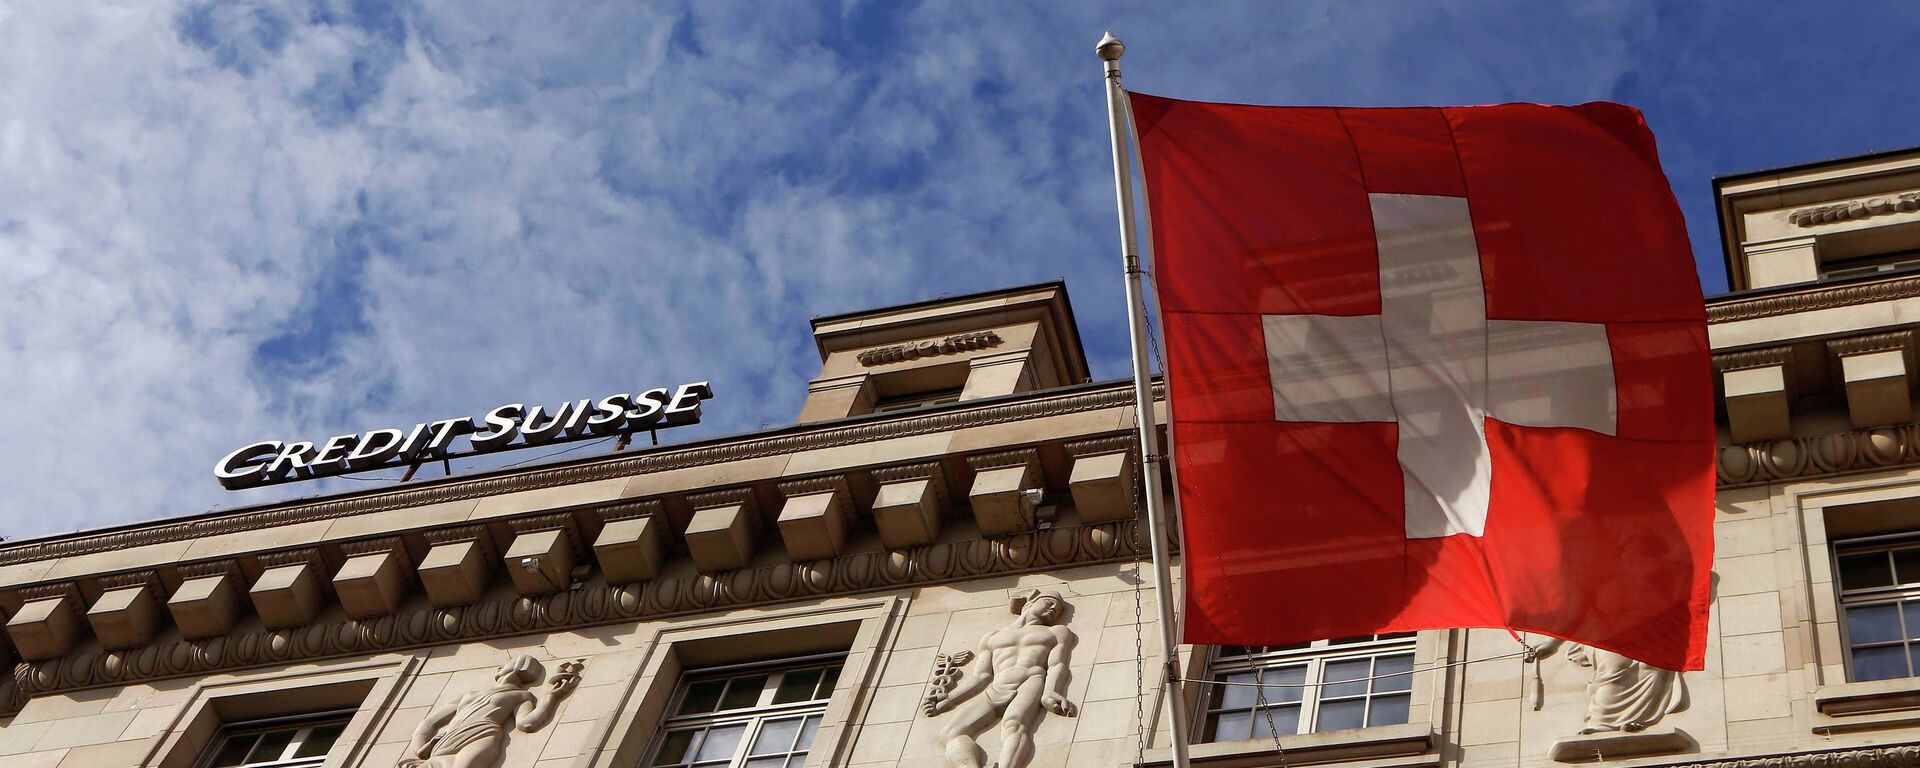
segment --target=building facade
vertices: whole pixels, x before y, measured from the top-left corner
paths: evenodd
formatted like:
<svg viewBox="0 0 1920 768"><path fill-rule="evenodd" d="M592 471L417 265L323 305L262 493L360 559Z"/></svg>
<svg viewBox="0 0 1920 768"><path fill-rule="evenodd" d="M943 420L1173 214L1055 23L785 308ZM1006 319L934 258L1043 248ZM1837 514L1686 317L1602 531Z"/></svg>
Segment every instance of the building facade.
<svg viewBox="0 0 1920 768"><path fill-rule="evenodd" d="M896 767L1104 768L1169 764L1169 719L1141 510L1130 381L1091 383L1065 286L1057 282L817 319L812 328L823 364L794 426L0 546L0 598L11 677L0 692L0 766L221 768ZM1332 639L1289 647L1184 647L1180 661L1196 766L1264 766L1903 766L1920 764L1920 425L1914 421L1914 338L1920 303L1920 150L1734 176L1715 181L1733 293L1707 299L1721 429L1713 617L1706 670L1676 674L1575 644L1478 629ZM1286 467L1274 468L1274 494L1286 494Z"/></svg>

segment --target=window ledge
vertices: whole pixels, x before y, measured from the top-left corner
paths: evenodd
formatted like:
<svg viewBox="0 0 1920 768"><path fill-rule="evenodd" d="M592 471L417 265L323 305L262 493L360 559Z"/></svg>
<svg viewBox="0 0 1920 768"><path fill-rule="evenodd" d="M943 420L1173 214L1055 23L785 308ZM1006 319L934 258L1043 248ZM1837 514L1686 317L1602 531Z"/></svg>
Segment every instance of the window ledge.
<svg viewBox="0 0 1920 768"><path fill-rule="evenodd" d="M1814 692L1815 721L1813 731L1822 734L1844 730L1897 726L1920 722L1920 678L1898 678L1887 680L1848 683L1823 687Z"/></svg>
<svg viewBox="0 0 1920 768"><path fill-rule="evenodd" d="M1337 762L1354 767L1392 768L1438 765L1438 754L1434 752L1431 728L1425 722L1383 726L1284 736L1279 739L1289 766ZM1272 765L1274 751L1272 738L1194 744L1189 747L1190 762L1210 768L1235 768ZM1145 765L1154 768L1171 765L1171 750L1162 748L1147 750Z"/></svg>

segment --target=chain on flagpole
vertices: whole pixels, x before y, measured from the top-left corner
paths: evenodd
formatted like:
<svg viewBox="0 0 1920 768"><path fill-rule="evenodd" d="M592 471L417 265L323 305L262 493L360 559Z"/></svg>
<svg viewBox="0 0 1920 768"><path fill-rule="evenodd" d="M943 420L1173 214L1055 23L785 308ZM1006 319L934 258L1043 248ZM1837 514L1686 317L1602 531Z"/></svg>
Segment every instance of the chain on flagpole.
<svg viewBox="0 0 1920 768"><path fill-rule="evenodd" d="M1181 689L1176 625L1173 610L1168 540L1161 489L1161 461L1148 364L1143 358L1149 354L1145 323L1146 309L1134 214L1129 136L1131 132L1126 116L1126 93L1122 85L1118 61L1125 53L1125 45L1109 33L1104 36L1095 50L1103 62L1122 253L1124 265L1132 357L1136 430L1140 451L1147 523L1154 571L1165 685L1169 704L1172 762L1173 768L1188 768L1188 724Z"/></svg>

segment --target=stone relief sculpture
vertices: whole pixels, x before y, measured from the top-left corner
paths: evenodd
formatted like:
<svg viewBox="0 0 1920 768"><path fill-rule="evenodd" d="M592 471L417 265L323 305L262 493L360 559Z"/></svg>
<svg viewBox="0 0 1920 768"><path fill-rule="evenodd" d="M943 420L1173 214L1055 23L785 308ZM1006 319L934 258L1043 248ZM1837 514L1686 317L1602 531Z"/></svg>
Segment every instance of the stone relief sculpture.
<svg viewBox="0 0 1920 768"><path fill-rule="evenodd" d="M1034 588L1014 596L1009 609L1017 617L1010 623L984 635L975 650L938 656L934 687L922 703L925 716L932 717L957 708L954 718L940 733L947 765L953 768L1024 768L1033 755L1033 735L1045 712L1068 717L1075 715L1075 706L1065 698L1069 657L1077 637L1064 624L1069 606L1058 593ZM990 764L976 738L997 721L1003 738L998 760Z"/></svg>
<svg viewBox="0 0 1920 768"><path fill-rule="evenodd" d="M1680 672L1659 668L1613 652L1576 643L1567 644L1567 658L1575 664L1592 669L1592 678L1587 687L1588 708L1581 734L1586 735L1618 731L1636 733L1655 725L1666 715L1684 711L1689 705L1687 690ZM1561 639L1550 639L1545 644L1528 652L1526 659L1537 663L1564 643Z"/></svg>
<svg viewBox="0 0 1920 768"><path fill-rule="evenodd" d="M406 755L398 762L398 768L495 768L503 755L508 730L534 732L550 722L558 705L577 687L584 660L560 664L559 670L548 679L541 664L531 656L521 655L499 667L492 688L467 694L430 712L414 733ZM546 680L546 696L536 695L532 689Z"/></svg>

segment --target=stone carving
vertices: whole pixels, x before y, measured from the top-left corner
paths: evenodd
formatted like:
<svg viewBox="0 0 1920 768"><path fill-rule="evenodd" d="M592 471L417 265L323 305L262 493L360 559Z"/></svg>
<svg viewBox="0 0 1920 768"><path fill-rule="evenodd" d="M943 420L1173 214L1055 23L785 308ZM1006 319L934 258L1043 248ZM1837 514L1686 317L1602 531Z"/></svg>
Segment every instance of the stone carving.
<svg viewBox="0 0 1920 768"><path fill-rule="evenodd" d="M980 641L976 653L960 652L944 658L965 665L965 653L974 662L961 671L950 688L937 685L922 704L928 718L958 708L953 719L939 734L948 766L955 768L1024 768L1034 754L1033 735L1045 711L1071 718L1077 710L1065 697L1069 657L1077 637L1065 624L1068 605L1057 592L1033 588L1014 597L1009 608L1016 618L1007 625L987 633ZM998 760L989 764L976 738L997 722L1003 739Z"/></svg>
<svg viewBox="0 0 1920 768"><path fill-rule="evenodd" d="M1920 425L1907 424L1759 443L1722 447L1717 455L1716 470L1719 486L1726 487L1762 483L1783 479L1815 477L1857 470L1868 470L1920 462Z"/></svg>
<svg viewBox="0 0 1920 768"><path fill-rule="evenodd" d="M380 619L325 621L294 629L243 632L200 640L173 639L126 651L107 651L85 646L60 659L15 667L21 699L57 691L291 663L318 658L359 655L511 635L558 631L705 612L735 606L771 603L1051 569L1070 564L1089 564L1136 559L1144 554L1144 536L1136 536L1134 520L1093 525L1067 526L1006 536L936 543L894 551L861 553L836 558L614 585L596 582L552 594L530 597L496 597L468 605L437 608L421 603Z"/></svg>
<svg viewBox="0 0 1920 768"><path fill-rule="evenodd" d="M1575 664L1592 670L1592 678L1587 687L1588 709L1582 735L1621 731L1631 733L1640 732L1658 723L1665 715L1684 711L1688 705L1687 689L1680 672L1655 667L1614 652L1577 643L1567 643L1567 658ZM1559 639L1550 639L1540 647L1528 649L1527 660L1537 663L1564 643Z"/></svg>
<svg viewBox="0 0 1920 768"><path fill-rule="evenodd" d="M470 693L451 703L433 709L417 729L398 768L492 768L500 763L509 731L533 732L549 724L559 703L577 687L584 661L564 662L549 679L540 663L531 656L520 655L503 664L496 673L494 687ZM540 696L532 690L545 680L546 695Z"/></svg>
<svg viewBox="0 0 1920 768"><path fill-rule="evenodd" d="M937 654L935 658L935 669L932 681L934 692L929 695L929 702L933 697L948 698L965 673L965 668L973 662L975 655L971 650L963 650L950 654Z"/></svg>
<svg viewBox="0 0 1920 768"><path fill-rule="evenodd" d="M1790 222L1799 227L1808 228L1826 224L1865 219L1877 216L1920 210L1920 191L1910 191L1887 196L1876 197L1865 200L1828 204L1794 210L1786 216Z"/></svg>
<svg viewBox="0 0 1920 768"><path fill-rule="evenodd" d="M859 352L856 357L863 365L874 366L992 347L1000 344L1002 340L996 332L988 330L954 334L938 340L931 339L879 347Z"/></svg>

